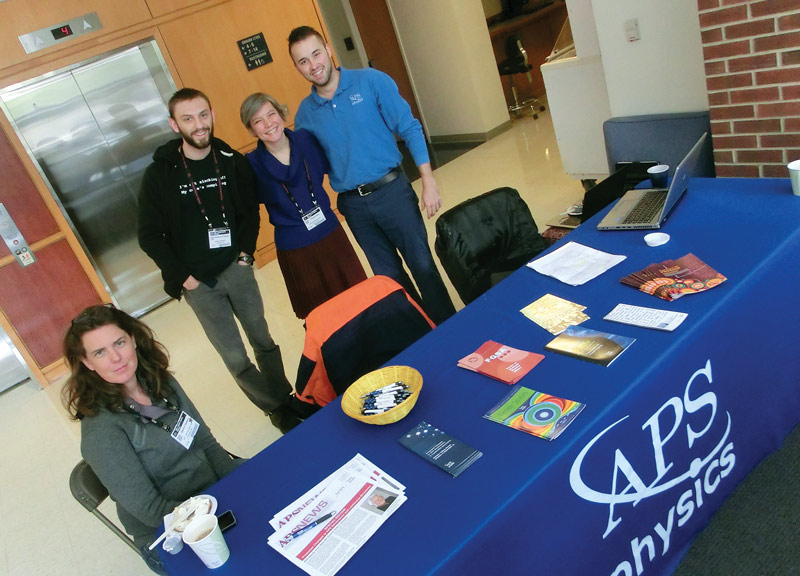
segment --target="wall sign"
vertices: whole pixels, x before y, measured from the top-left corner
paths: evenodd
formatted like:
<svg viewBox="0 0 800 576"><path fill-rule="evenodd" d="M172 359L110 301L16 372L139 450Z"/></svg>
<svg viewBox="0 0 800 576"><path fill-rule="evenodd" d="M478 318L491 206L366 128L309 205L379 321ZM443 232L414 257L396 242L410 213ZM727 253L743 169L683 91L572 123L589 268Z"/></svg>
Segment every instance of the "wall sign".
<svg viewBox="0 0 800 576"><path fill-rule="evenodd" d="M238 41L238 45L248 70L249 71L272 62L273 61L262 32L249 37Z"/></svg>

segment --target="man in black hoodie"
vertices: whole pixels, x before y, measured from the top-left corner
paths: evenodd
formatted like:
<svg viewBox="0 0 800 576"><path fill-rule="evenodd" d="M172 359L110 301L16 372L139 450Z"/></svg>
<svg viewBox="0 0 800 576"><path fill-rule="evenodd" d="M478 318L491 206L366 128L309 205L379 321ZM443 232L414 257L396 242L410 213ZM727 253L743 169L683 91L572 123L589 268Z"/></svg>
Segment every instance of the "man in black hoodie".
<svg viewBox="0 0 800 576"><path fill-rule="evenodd" d="M280 351L270 335L264 315L263 303L252 267L259 227L259 216L251 169L245 158L213 135L214 114L208 98L198 90L185 88L176 92L169 101L170 126L181 137L159 147L144 175L139 196L138 232L139 244L161 270L166 293L177 300L184 296L199 320L206 334L244 394L268 415L275 426L284 433L300 422L289 407L292 389L285 376ZM254 351L257 367L250 361L242 341L234 316L239 320Z"/></svg>

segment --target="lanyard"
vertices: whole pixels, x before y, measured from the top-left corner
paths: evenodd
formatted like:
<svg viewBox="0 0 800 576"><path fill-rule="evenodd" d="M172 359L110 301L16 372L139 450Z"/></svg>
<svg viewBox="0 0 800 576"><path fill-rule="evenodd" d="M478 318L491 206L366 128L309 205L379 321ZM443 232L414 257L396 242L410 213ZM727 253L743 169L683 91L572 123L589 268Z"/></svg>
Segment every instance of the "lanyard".
<svg viewBox="0 0 800 576"><path fill-rule="evenodd" d="M123 409L127 412L137 415L144 420L154 424L171 434L173 429L172 427L165 423L141 414L138 406L132 403L123 403ZM167 405L167 409L173 412L177 412L179 408L177 404L171 403L167 398L163 398L164 403Z"/></svg>
<svg viewBox="0 0 800 576"><path fill-rule="evenodd" d="M188 180L193 191L201 212L208 226L209 230L213 229L212 224L207 215L187 164L185 156L181 144L179 148L180 153ZM222 214L223 223L226 228L229 227L226 215L221 184L221 176L219 166L215 152L212 147L211 151L215 168Z"/></svg>
<svg viewBox="0 0 800 576"><path fill-rule="evenodd" d="M303 156L303 162L305 169L310 196L315 209L318 208L318 203L314 194L312 181L306 159ZM294 205L301 217L305 214L303 211L289 189L284 181L278 181L283 188L290 200Z"/></svg>

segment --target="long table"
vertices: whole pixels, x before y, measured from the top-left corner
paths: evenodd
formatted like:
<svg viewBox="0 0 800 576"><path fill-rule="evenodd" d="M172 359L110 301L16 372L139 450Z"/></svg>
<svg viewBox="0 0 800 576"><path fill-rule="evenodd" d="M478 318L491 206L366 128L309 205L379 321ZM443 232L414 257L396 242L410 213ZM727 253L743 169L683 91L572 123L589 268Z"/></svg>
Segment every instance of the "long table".
<svg viewBox="0 0 800 576"><path fill-rule="evenodd" d="M266 545L272 515L359 452L407 485L408 500L338 573L348 575L596 574L670 574L693 539L734 488L766 455L775 450L800 419L800 357L795 350L800 316L797 295L800 290L800 198L793 197L788 179L695 179L662 230L672 239L658 248L646 247L640 231L598 232L594 226L604 212L563 239L628 257L625 261L581 287L572 287L524 267L396 357L392 364L408 364L420 370L425 382L417 405L405 419L388 427L370 426L345 417L336 400L211 488L222 510L233 509L239 525L226 534L232 557L216 574L303 574ZM481 418L509 389L506 385L457 367L456 362L488 339L539 353L552 336L518 312L547 292L587 306L584 326L637 339L609 368L551 353L518 384L587 404L585 409L558 440L548 442ZM619 278L650 264L692 252L728 278L710 291L667 302L620 284ZM401 446L396 440L423 419L485 453L456 480ZM619 302L687 312L687 321L672 333L606 322L601 318ZM165 558L170 574L196 574L204 570L198 558L188 550Z"/></svg>

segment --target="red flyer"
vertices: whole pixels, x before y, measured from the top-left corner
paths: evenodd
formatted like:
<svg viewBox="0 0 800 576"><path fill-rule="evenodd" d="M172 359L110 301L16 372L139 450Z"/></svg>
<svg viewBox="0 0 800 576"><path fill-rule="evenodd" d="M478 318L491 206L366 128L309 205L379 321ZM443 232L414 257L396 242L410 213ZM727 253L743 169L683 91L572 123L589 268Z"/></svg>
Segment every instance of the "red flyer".
<svg viewBox="0 0 800 576"><path fill-rule="evenodd" d="M483 374L511 385L516 383L543 359L544 355L517 349L488 340L473 353L458 361L460 367Z"/></svg>

